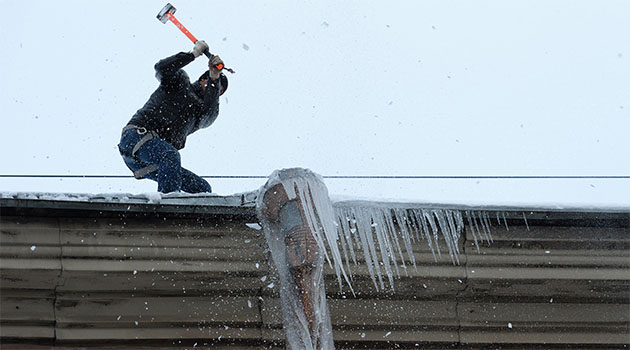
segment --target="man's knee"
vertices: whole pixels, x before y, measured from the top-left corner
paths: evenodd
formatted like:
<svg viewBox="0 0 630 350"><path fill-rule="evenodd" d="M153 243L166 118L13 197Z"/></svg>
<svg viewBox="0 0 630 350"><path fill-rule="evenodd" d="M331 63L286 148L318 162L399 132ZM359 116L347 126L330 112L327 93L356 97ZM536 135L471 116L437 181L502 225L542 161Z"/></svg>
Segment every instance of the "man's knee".
<svg viewBox="0 0 630 350"><path fill-rule="evenodd" d="M164 152L161 158L161 160L159 166L175 167L180 167L181 165L181 157L178 151L174 150L169 150L165 152Z"/></svg>

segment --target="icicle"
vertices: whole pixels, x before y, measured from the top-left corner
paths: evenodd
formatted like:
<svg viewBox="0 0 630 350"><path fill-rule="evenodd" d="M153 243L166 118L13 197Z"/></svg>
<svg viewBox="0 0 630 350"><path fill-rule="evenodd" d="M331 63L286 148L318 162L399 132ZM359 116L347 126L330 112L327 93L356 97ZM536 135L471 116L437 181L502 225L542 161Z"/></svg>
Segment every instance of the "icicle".
<svg viewBox="0 0 630 350"><path fill-rule="evenodd" d="M441 258L441 251L439 245L438 229L433 218L433 217L430 212L423 210L422 211L422 216L424 220L428 223L431 228L435 245L436 248L438 253L438 258ZM424 226L424 221L423 224Z"/></svg>
<svg viewBox="0 0 630 350"><path fill-rule="evenodd" d="M399 209L394 209L394 215L399 226L401 231L401 235L410 261L415 269L416 263L411 244L412 242L412 237L409 231L408 220L406 216L403 215ZM404 257L402 251L400 253L403 267L405 267ZM406 275L408 276L408 272L405 268Z"/></svg>
<svg viewBox="0 0 630 350"><path fill-rule="evenodd" d="M378 219L375 214L374 210L368 210L371 224L370 225L371 229L368 231L372 231L376 237L379 248L381 255L380 264L385 270L385 271L391 286L393 283L393 278L390 263L390 256L391 254L386 244L382 226L378 224Z"/></svg>
<svg viewBox="0 0 630 350"><path fill-rule="evenodd" d="M364 253L364 257L374 284L376 289L384 289L384 285L380 268L374 244L370 220L366 219L367 215L359 215L359 213L363 214L363 208L359 208L356 210L351 209L354 225L361 242L361 247ZM376 279L376 278L378 278L378 285Z"/></svg>
<svg viewBox="0 0 630 350"><path fill-rule="evenodd" d="M338 214L338 220L341 226L340 227L345 237L346 242L347 242L351 257L354 264L357 265L358 263L356 258L356 254L354 250L354 245L357 244L358 246L356 235L352 233L352 230L349 225L350 219L347 215ZM349 261L348 263L348 268L350 269Z"/></svg>
<svg viewBox="0 0 630 350"><path fill-rule="evenodd" d="M406 268L405 258L398 238L399 236L397 233L396 228L394 222L394 216L391 210L387 210L387 215L384 215L384 219L387 226L387 230L389 237L390 241L394 243L392 246L393 249L395 247L397 252L400 259L400 263L403 269L407 269ZM393 254L393 261L397 270L398 277L400 277L398 270L398 265L394 252ZM403 237L401 233L400 237L404 239L404 235Z"/></svg>
<svg viewBox="0 0 630 350"><path fill-rule="evenodd" d="M485 215L484 215L488 229L488 245L493 242L492 234L491 229L492 224L491 223L490 218L490 214L487 212L485 212Z"/></svg>
<svg viewBox="0 0 630 350"><path fill-rule="evenodd" d="M458 210L459 211L455 211L454 214L456 218L457 228L458 232L463 232L465 225L464 226L463 216L462 212Z"/></svg>
<svg viewBox="0 0 630 350"><path fill-rule="evenodd" d="M447 215L444 210L438 210L433 212L436 217L446 243L449 250L449 254L454 265L455 264L459 264L459 256L458 258L459 250L456 241L453 239L456 233L452 232L451 226L449 225Z"/></svg>
<svg viewBox="0 0 630 350"><path fill-rule="evenodd" d="M434 242L432 237L430 233L425 220L424 211L422 210L413 210L415 220L420 223L418 230L422 230L423 234L427 241L435 262L438 258L435 254L436 248L439 256L439 246L437 241Z"/></svg>
<svg viewBox="0 0 630 350"><path fill-rule="evenodd" d="M486 242L490 243L492 239L491 238L490 225L487 212L479 212L478 214L479 222L483 230Z"/></svg>
<svg viewBox="0 0 630 350"><path fill-rule="evenodd" d="M348 246L352 247L351 246L351 241L349 244L346 240L346 236L345 236L343 228L341 226L341 222L339 219L340 223L338 225L336 222L337 228L338 233L339 231L339 240L342 246L343 253L345 262L346 262L347 269L346 273L348 274L350 279L352 279L352 277L349 260L348 253Z"/></svg>
<svg viewBox="0 0 630 350"><path fill-rule="evenodd" d="M475 247L476 247L478 254L480 251L478 239L478 236L475 230L475 228L473 222L473 218L471 218L472 214L471 211L466 211L466 215L469 226L471 230L472 235L475 243Z"/></svg>
<svg viewBox="0 0 630 350"><path fill-rule="evenodd" d="M400 277L400 274L397 257L397 251L401 260L401 264L404 265L404 257L402 254L398 240L398 234L397 234L393 224L392 213L389 208L382 208L375 213L378 218L378 223L381 227L389 259L397 276ZM392 282L392 291L393 289L393 279Z"/></svg>
<svg viewBox="0 0 630 350"><path fill-rule="evenodd" d="M479 228L479 219L475 216L475 212L473 211L471 211L473 223L475 226L475 228L479 234L479 237L482 237L481 232L481 230Z"/></svg>
<svg viewBox="0 0 630 350"><path fill-rule="evenodd" d="M525 214L523 211L522 215L526 225L527 231L530 231L530 227L529 227L527 219Z"/></svg>
<svg viewBox="0 0 630 350"><path fill-rule="evenodd" d="M505 212L502 212L502 215L505 226L507 231L509 232L509 229L507 221L505 216Z"/></svg>

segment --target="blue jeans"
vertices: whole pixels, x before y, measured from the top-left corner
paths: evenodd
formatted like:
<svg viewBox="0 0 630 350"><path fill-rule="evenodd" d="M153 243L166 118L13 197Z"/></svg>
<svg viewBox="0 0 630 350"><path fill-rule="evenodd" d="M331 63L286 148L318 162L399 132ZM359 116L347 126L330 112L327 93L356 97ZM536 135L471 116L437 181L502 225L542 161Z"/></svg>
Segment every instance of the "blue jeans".
<svg viewBox="0 0 630 350"><path fill-rule="evenodd" d="M188 170L181 167L181 159L178 150L166 141L156 137L143 144L132 157L132 152L135 145L147 134L139 134L136 129L131 129L126 131L122 134L119 146L119 150L127 167L133 172L135 172L148 166L155 165L157 170L150 172L142 177L158 182L158 192L165 193L180 191L191 193L213 192L211 187L207 181Z"/></svg>

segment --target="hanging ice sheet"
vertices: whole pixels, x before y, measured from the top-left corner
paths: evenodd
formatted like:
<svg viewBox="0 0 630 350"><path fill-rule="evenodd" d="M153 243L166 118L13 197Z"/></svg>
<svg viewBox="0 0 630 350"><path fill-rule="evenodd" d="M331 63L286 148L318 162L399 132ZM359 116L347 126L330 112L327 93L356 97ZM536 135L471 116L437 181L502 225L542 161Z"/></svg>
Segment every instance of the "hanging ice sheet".
<svg viewBox="0 0 630 350"><path fill-rule="evenodd" d="M299 197L302 205L307 212L306 218L316 241L326 254L326 259L335 272L341 289L344 279L352 291L351 279L353 267L362 263L366 264L376 290L386 289L386 284L394 290L394 277L398 277L407 270L409 264L415 267L416 263L411 244L424 240L430 249L436 261L442 258L446 253L454 265L459 263L459 240L463 233L465 224L469 226L477 250L482 242L491 242L491 221L489 212L481 211L434 208L409 208L402 205L393 205L388 203L364 201L336 203L333 207L322 177L309 170L296 168L277 171L271 175L267 185L282 183L283 187L291 199ZM507 225L506 217L497 215L496 221ZM440 250L441 245L446 246L447 252Z"/></svg>
<svg viewBox="0 0 630 350"><path fill-rule="evenodd" d="M337 226L337 241L328 241L328 245L335 244L341 247L344 256L345 268L348 276L352 279L352 265L359 265L360 257L356 256L362 253L362 260L366 265L376 289L385 289L387 280L390 288L394 289L394 277L401 277L401 271L406 272L409 264L416 268L415 258L411 244L424 240L430 249L436 261L447 253L441 251L440 246L446 246L448 255L453 264L459 264L459 240L464 231L465 221L470 228L477 250L481 241L490 242L491 237L489 213L481 211L467 211L447 209L434 209L392 207L386 203L368 202L354 202L335 205L335 222Z"/></svg>

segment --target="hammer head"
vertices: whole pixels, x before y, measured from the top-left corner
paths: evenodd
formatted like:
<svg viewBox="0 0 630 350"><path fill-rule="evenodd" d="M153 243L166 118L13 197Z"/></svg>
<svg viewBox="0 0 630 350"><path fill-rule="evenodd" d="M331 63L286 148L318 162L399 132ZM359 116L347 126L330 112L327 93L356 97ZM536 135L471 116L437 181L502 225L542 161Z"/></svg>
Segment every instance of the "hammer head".
<svg viewBox="0 0 630 350"><path fill-rule="evenodd" d="M165 23L168 21L168 17L165 15L168 13L174 14L176 10L176 8L172 5L170 3L166 3L168 4L158 13L157 18L159 20L163 23Z"/></svg>

